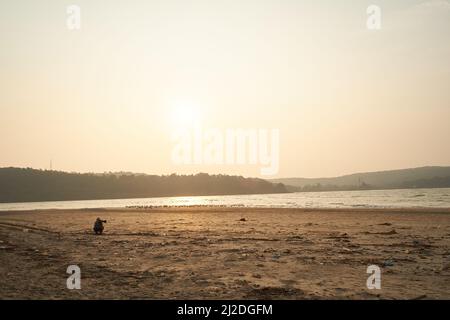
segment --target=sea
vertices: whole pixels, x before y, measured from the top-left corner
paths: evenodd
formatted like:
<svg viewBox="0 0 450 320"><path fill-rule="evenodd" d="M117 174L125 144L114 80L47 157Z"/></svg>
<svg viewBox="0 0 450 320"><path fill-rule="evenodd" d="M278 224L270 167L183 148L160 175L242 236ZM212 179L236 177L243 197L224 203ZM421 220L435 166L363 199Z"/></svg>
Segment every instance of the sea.
<svg viewBox="0 0 450 320"><path fill-rule="evenodd" d="M299 193L269 194L243 195L209 196L169 197L140 198L126 199L89 200L73 201L31 202L21 203L0 203L0 211L35 210L58 209L81 209L104 208L151 207L166 206L170 207L185 206L214 206L247 207L294 208L450 208L450 188L429 188L425 189L366 190L360 191L303 192Z"/></svg>

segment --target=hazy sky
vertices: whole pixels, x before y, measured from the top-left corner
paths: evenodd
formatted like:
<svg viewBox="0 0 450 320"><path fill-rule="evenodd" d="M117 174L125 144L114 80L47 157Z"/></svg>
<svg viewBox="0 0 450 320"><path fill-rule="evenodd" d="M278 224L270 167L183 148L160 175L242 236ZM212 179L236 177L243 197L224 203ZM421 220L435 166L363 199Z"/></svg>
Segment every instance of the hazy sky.
<svg viewBox="0 0 450 320"><path fill-rule="evenodd" d="M259 176L259 167L254 165L214 166L176 166L171 159L173 130L190 116L201 119L202 127L223 130L234 128L274 128L280 130L279 177L298 176L311 177L340 175L348 173L430 165L450 165L450 1L373 1L230 0L62 1L0 0L0 166L47 168L52 158L54 169L69 171L129 171L159 174L207 172ZM68 30L66 7L72 3L81 7L81 30ZM381 7L381 30L368 30L366 9L371 3Z"/></svg>

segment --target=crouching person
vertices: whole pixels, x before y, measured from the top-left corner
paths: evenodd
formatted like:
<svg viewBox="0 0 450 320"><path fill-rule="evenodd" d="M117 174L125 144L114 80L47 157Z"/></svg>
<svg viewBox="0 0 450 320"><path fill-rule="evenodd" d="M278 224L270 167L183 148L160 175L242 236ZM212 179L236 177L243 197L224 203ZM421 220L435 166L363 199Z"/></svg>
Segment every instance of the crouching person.
<svg viewBox="0 0 450 320"><path fill-rule="evenodd" d="M104 229L103 223L104 223L108 222L106 220L102 220L99 218L97 218L94 224L94 228L93 229L96 235L101 235Z"/></svg>

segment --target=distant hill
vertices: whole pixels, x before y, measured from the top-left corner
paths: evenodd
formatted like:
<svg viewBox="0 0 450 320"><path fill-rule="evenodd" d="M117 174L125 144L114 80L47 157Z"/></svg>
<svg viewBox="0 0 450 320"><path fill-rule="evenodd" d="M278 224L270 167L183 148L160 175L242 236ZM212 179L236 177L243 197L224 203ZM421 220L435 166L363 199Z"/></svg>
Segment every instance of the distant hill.
<svg viewBox="0 0 450 320"><path fill-rule="evenodd" d="M239 176L211 175L201 173L194 175L170 175L162 176L124 173L96 174L82 174L53 171L17 168L0 168L0 202L19 202L108 199L174 196L225 195L283 193L288 191L284 185L271 183L265 180L254 178L244 178Z"/></svg>
<svg viewBox="0 0 450 320"><path fill-rule="evenodd" d="M427 188L450 187L450 167L445 167L432 166L425 167L406 169L351 174L338 177L324 178L296 178L274 179L269 181L276 183L284 183L290 191L318 191L341 190L355 190L378 189L409 188Z"/></svg>

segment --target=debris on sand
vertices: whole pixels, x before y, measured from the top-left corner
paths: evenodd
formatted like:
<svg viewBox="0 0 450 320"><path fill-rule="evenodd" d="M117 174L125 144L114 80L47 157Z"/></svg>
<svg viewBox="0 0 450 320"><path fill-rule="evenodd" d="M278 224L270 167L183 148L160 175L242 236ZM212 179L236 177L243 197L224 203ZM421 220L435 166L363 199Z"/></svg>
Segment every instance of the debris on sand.
<svg viewBox="0 0 450 320"><path fill-rule="evenodd" d="M432 245L428 243L426 243L422 241L417 240L413 240L413 246L425 248L426 246L427 248L432 247Z"/></svg>
<svg viewBox="0 0 450 320"><path fill-rule="evenodd" d="M348 234L349 233L345 233L333 232L329 234L328 239L334 239L342 241L345 241L349 239L350 238Z"/></svg>
<svg viewBox="0 0 450 320"><path fill-rule="evenodd" d="M246 218L242 218L238 221L246 222L248 220Z"/></svg>
<svg viewBox="0 0 450 320"><path fill-rule="evenodd" d="M383 267L394 266L394 261L392 259L388 259L383 262Z"/></svg>
<svg viewBox="0 0 450 320"><path fill-rule="evenodd" d="M391 230L386 232L379 232L373 233L371 234L387 235L391 235L398 234L396 230L394 229Z"/></svg>
<svg viewBox="0 0 450 320"><path fill-rule="evenodd" d="M295 236L290 236L285 240L288 241L292 241L303 240L304 238L302 236L298 235L293 235Z"/></svg>

